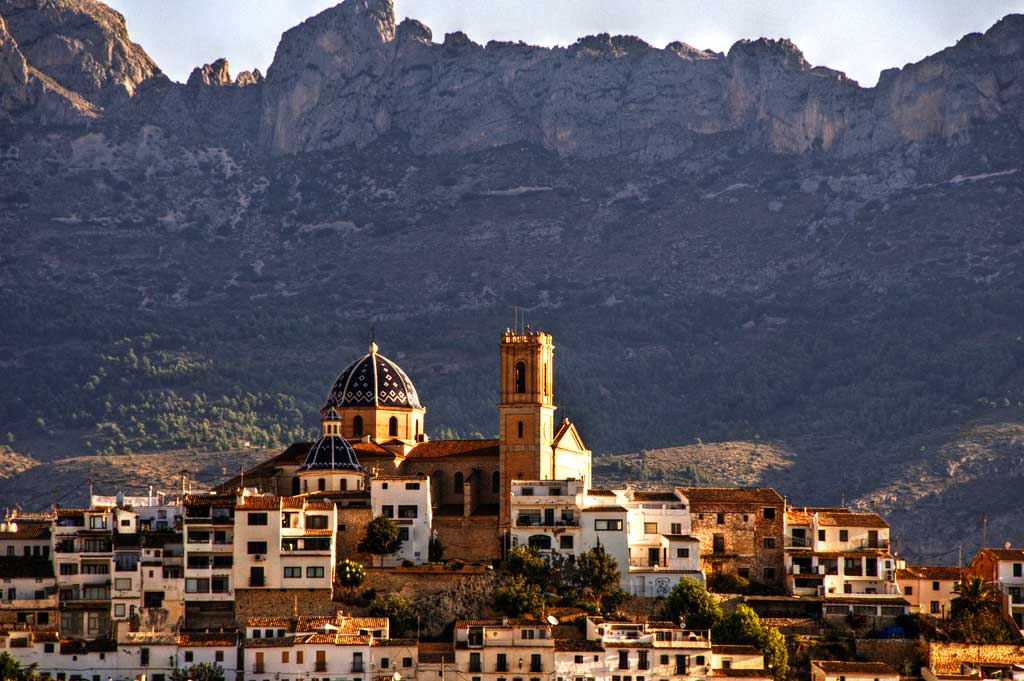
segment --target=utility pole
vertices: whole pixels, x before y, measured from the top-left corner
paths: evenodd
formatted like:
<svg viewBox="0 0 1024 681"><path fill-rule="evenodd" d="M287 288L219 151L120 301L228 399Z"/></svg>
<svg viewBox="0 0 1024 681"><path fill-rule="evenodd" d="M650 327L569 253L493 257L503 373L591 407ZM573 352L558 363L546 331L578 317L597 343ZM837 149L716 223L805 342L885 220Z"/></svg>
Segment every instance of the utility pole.
<svg viewBox="0 0 1024 681"><path fill-rule="evenodd" d="M957 564L958 568L963 568L962 559L962 544L958 544L957 549L957 553L958 557Z"/></svg>

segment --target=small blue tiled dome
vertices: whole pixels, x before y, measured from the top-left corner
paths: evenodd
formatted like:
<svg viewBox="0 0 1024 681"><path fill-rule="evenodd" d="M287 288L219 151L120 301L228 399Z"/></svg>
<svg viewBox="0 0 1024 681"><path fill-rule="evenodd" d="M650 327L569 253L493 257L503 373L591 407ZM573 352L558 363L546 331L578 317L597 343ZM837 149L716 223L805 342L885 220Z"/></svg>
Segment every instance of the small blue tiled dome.
<svg viewBox="0 0 1024 681"><path fill-rule="evenodd" d="M354 450L344 437L337 436L324 436L309 449L305 461L299 468L298 472L314 470L348 470L361 472L364 470L360 463Z"/></svg>
<svg viewBox="0 0 1024 681"><path fill-rule="evenodd" d="M422 408L415 388L411 380L399 366L389 359L377 353L377 343L372 343L368 353L348 366L336 380L328 395L324 408L345 407L393 407Z"/></svg>

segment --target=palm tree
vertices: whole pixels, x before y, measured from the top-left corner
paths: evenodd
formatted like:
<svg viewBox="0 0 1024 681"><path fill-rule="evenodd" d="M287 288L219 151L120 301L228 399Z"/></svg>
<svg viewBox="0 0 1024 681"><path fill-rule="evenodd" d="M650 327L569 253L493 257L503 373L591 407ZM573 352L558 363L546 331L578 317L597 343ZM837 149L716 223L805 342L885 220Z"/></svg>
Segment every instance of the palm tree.
<svg viewBox="0 0 1024 681"><path fill-rule="evenodd" d="M955 618L962 614L969 614L985 612L997 612L999 608L999 595L993 584L979 577L975 577L968 580L959 582L954 589L956 596L951 603L951 615Z"/></svg>

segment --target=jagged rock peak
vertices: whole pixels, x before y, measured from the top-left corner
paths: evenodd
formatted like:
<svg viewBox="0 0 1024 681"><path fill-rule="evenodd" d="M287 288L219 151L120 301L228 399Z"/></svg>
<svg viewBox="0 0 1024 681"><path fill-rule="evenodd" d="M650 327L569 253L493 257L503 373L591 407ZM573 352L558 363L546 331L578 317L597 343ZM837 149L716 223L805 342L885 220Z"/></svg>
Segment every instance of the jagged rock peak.
<svg viewBox="0 0 1024 681"><path fill-rule="evenodd" d="M258 85L264 81L264 77L258 68L250 71L243 71L238 74L235 81L235 84L240 87L244 87L252 85Z"/></svg>
<svg viewBox="0 0 1024 681"><path fill-rule="evenodd" d="M188 87L213 86L220 87L232 85L228 61L224 58L219 58L211 64L205 64L201 67L194 68L189 77L187 83Z"/></svg>
<svg viewBox="0 0 1024 681"><path fill-rule="evenodd" d="M396 39L400 42L411 41L415 41L429 44L432 40L432 30L420 21L406 17L397 27Z"/></svg>
<svg viewBox="0 0 1024 681"><path fill-rule="evenodd" d="M28 64L54 80L57 84L99 106L106 106L124 101L133 96L140 83L159 74L159 68L140 46L131 42L124 17L104 4L90 0L5 0L2 9L10 33L17 42Z"/></svg>
<svg viewBox="0 0 1024 681"><path fill-rule="evenodd" d="M789 39L771 39L762 37L756 40L742 39L733 44L727 55L730 59L742 58L777 59L804 68L810 68L801 49Z"/></svg>

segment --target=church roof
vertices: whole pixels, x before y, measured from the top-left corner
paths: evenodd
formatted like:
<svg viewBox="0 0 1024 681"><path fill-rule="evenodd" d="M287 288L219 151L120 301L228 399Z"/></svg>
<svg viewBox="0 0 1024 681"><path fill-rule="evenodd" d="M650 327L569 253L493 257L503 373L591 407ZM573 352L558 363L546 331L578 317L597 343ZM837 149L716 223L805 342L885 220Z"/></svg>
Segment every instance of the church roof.
<svg viewBox="0 0 1024 681"><path fill-rule="evenodd" d="M363 468L354 450L345 438L338 436L324 436L310 448L303 463L299 468L298 472L314 470L349 470L362 472Z"/></svg>
<svg viewBox="0 0 1024 681"><path fill-rule="evenodd" d="M495 439L468 439L464 440L431 440L417 444L408 454L407 458L414 459L439 458L453 456L498 456L499 450L499 442Z"/></svg>
<svg viewBox="0 0 1024 681"><path fill-rule="evenodd" d="M351 364L339 375L328 395L324 408L370 406L422 408L415 388L412 382L402 369L393 361L378 353L376 343L372 343L368 353Z"/></svg>

